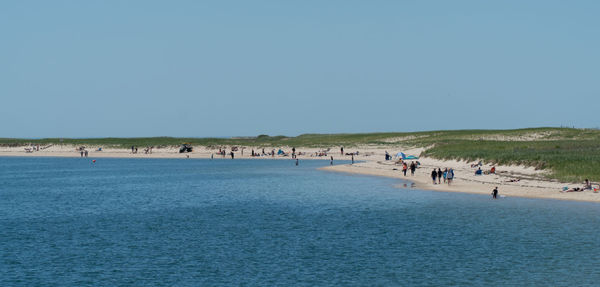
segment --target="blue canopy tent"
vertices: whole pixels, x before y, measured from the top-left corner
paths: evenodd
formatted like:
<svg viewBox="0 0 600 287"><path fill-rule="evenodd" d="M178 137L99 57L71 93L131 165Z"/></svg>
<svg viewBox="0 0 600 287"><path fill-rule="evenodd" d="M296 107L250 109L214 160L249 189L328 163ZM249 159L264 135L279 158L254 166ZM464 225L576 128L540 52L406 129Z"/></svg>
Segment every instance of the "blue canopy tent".
<svg viewBox="0 0 600 287"><path fill-rule="evenodd" d="M396 157L401 157L403 161L404 160L418 160L419 158L419 157L412 155L408 155L408 156L403 153L404 152L400 152L396 154Z"/></svg>

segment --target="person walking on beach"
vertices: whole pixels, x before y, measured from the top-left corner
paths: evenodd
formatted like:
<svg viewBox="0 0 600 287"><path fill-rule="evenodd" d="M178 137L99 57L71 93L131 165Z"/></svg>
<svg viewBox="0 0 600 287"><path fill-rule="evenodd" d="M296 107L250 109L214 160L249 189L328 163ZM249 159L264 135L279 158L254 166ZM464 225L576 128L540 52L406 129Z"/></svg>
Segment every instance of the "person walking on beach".
<svg viewBox="0 0 600 287"><path fill-rule="evenodd" d="M402 166L402 171L404 175L405 177L408 169L408 167L406 163L406 162L403 162L402 164L403 168Z"/></svg>
<svg viewBox="0 0 600 287"><path fill-rule="evenodd" d="M441 184L441 180L443 173L441 169L442 168L438 168L437 175L438 180L438 184Z"/></svg>
<svg viewBox="0 0 600 287"><path fill-rule="evenodd" d="M131 146L131 152L134 153L134 151L135 147L133 146Z"/></svg>
<svg viewBox="0 0 600 287"><path fill-rule="evenodd" d="M341 155L344 155L344 150L343 145L340 149L341 153Z"/></svg>
<svg viewBox="0 0 600 287"><path fill-rule="evenodd" d="M447 173L447 177L446 175L448 185L451 185L451 183L454 177L454 173L452 168L450 168Z"/></svg>
<svg viewBox="0 0 600 287"><path fill-rule="evenodd" d="M351 163L352 164L354 164L354 154L352 154Z"/></svg>
<svg viewBox="0 0 600 287"><path fill-rule="evenodd" d="M411 176L414 176L415 170L416 170L416 166L414 162L415 161L411 161L410 169L411 171Z"/></svg>
<svg viewBox="0 0 600 287"><path fill-rule="evenodd" d="M230 153L231 159L234 159L234 153L232 150Z"/></svg>
<svg viewBox="0 0 600 287"><path fill-rule="evenodd" d="M492 194L493 199L497 199L498 191L498 187L495 187L495 189L493 189Z"/></svg>
<svg viewBox="0 0 600 287"><path fill-rule="evenodd" d="M85 157L88 157L88 152L86 149L84 152Z"/></svg>
<svg viewBox="0 0 600 287"><path fill-rule="evenodd" d="M330 166L331 165L333 165L333 156L331 156Z"/></svg>
<svg viewBox="0 0 600 287"><path fill-rule="evenodd" d="M432 180L434 185L436 184L437 172L435 168L434 168L431 174Z"/></svg>
<svg viewBox="0 0 600 287"><path fill-rule="evenodd" d="M446 167L443 172L443 178L445 184L447 181L447 173L448 169Z"/></svg>

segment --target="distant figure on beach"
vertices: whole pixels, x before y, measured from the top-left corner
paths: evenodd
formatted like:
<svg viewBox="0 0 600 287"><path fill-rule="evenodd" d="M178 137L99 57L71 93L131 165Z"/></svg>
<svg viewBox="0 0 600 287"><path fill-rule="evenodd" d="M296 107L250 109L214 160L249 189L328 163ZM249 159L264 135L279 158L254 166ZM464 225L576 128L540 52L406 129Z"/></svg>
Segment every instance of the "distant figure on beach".
<svg viewBox="0 0 600 287"><path fill-rule="evenodd" d="M354 154L352 154L351 163L352 164L354 164Z"/></svg>
<svg viewBox="0 0 600 287"><path fill-rule="evenodd" d="M234 153L232 150L230 153L231 159L234 159Z"/></svg>
<svg viewBox="0 0 600 287"><path fill-rule="evenodd" d="M495 187L495 189L493 189L492 194L493 199L497 199L498 191L498 187Z"/></svg>
<svg viewBox="0 0 600 287"><path fill-rule="evenodd" d="M416 169L416 165L413 160L410 165L411 175L411 176L415 176L414 175Z"/></svg>
<svg viewBox="0 0 600 287"><path fill-rule="evenodd" d="M341 154L342 155L344 155L344 148L342 147L340 148Z"/></svg>
<svg viewBox="0 0 600 287"><path fill-rule="evenodd" d="M213 160L214 154L213 152L211 155L211 160Z"/></svg>
<svg viewBox="0 0 600 287"><path fill-rule="evenodd" d="M441 180L443 173L441 169L442 168L438 168L437 175L438 180L438 184L441 184Z"/></svg>
<svg viewBox="0 0 600 287"><path fill-rule="evenodd" d="M404 162L403 161L402 166L403 164L402 171L404 175L405 177L408 169L408 166L406 162Z"/></svg>
<svg viewBox="0 0 600 287"><path fill-rule="evenodd" d="M386 162L388 159L389 161L391 157L387 151L385 151L385 158Z"/></svg>
<svg viewBox="0 0 600 287"><path fill-rule="evenodd" d="M475 175L482 175L482 171L480 167L479 166L478 170L475 171Z"/></svg>
<svg viewBox="0 0 600 287"><path fill-rule="evenodd" d="M435 168L434 168L431 174L431 177L434 185L436 184L437 172Z"/></svg>
<svg viewBox="0 0 600 287"><path fill-rule="evenodd" d="M297 167L299 165L299 161L300 160L296 159L295 164Z"/></svg>
<svg viewBox="0 0 600 287"><path fill-rule="evenodd" d="M131 152L134 153L134 151L135 147L133 146L131 146Z"/></svg>
<svg viewBox="0 0 600 287"><path fill-rule="evenodd" d="M592 186L589 180L587 179L585 179L584 184L584 185L583 189L586 190L592 190Z"/></svg>
<svg viewBox="0 0 600 287"><path fill-rule="evenodd" d="M85 157L88 157L88 152L86 149L84 152Z"/></svg>
<svg viewBox="0 0 600 287"><path fill-rule="evenodd" d="M80 151L81 157L84 157L84 151L82 150Z"/></svg>
<svg viewBox="0 0 600 287"><path fill-rule="evenodd" d="M333 165L333 156L331 156L330 166L331 165Z"/></svg>
<svg viewBox="0 0 600 287"><path fill-rule="evenodd" d="M448 169L446 177L448 185L450 185L454 177L454 173L452 168Z"/></svg>
<svg viewBox="0 0 600 287"><path fill-rule="evenodd" d="M135 152L133 152L137 154L138 150L137 146L136 148L135 146Z"/></svg>
<svg viewBox="0 0 600 287"><path fill-rule="evenodd" d="M443 172L443 178L445 184L447 181L447 173L448 169L446 167Z"/></svg>

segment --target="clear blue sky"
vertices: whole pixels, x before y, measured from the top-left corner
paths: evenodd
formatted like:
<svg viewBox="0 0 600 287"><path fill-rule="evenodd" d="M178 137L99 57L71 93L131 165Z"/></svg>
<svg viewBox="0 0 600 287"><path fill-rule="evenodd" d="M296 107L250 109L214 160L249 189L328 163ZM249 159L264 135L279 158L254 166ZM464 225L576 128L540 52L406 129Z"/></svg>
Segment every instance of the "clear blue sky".
<svg viewBox="0 0 600 287"><path fill-rule="evenodd" d="M209 1L4 1L0 2L0 137L225 136L420 130L554 126L599 127L600 120L600 1Z"/></svg>

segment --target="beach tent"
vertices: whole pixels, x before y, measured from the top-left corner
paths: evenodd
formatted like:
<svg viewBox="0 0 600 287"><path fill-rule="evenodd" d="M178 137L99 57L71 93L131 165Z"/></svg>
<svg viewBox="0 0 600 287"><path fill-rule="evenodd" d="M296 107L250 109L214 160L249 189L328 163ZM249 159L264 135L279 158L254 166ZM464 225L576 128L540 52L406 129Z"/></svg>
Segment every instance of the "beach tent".
<svg viewBox="0 0 600 287"><path fill-rule="evenodd" d="M402 151L395 156L401 155L399 156L404 160L415 160L419 159L419 157L412 155L407 155L409 156L405 155Z"/></svg>
<svg viewBox="0 0 600 287"><path fill-rule="evenodd" d="M277 153L279 155L285 154L284 153L280 148Z"/></svg>

